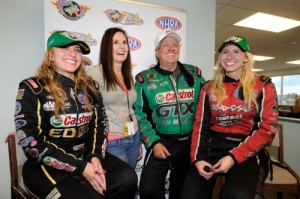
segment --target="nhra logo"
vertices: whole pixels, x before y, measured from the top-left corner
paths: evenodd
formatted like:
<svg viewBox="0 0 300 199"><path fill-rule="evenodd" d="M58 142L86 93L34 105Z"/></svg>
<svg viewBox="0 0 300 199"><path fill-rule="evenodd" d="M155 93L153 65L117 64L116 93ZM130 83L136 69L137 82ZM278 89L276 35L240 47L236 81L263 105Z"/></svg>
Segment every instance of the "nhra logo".
<svg viewBox="0 0 300 199"><path fill-rule="evenodd" d="M172 29L173 31L178 30L182 27L182 23L177 19L172 17L164 16L162 17L160 17L155 20L155 22L156 26L157 26L162 29Z"/></svg>
<svg viewBox="0 0 300 199"><path fill-rule="evenodd" d="M86 124L90 122L93 114L92 112L88 113L82 113L77 116L77 114L75 114L59 115L58 117L52 116L50 120L51 124L55 127L65 127L80 126Z"/></svg>
<svg viewBox="0 0 300 199"><path fill-rule="evenodd" d="M187 89L183 90L179 90L178 96L178 98L174 92L168 92L158 93L155 97L156 102L159 104L173 102L175 102L177 98L181 101L188 100L192 100L194 97L194 89Z"/></svg>
<svg viewBox="0 0 300 199"><path fill-rule="evenodd" d="M137 39L133 37L129 36L128 35L128 40L130 51L133 51L139 49L141 46L141 42Z"/></svg>

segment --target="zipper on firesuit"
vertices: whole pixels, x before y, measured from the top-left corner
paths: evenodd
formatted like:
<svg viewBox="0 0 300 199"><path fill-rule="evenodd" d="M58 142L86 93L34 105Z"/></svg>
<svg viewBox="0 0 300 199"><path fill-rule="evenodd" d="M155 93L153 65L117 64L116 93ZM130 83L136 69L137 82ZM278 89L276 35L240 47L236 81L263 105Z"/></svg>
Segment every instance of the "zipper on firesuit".
<svg viewBox="0 0 300 199"><path fill-rule="evenodd" d="M172 84L173 89L176 97L176 101L178 109L178 119L180 131L180 136L182 133L181 118L181 109L179 99L177 88L177 79L180 77L176 78L172 78L171 74L169 77Z"/></svg>
<svg viewBox="0 0 300 199"><path fill-rule="evenodd" d="M74 90L71 86L70 90L70 94L74 101L75 102L77 111L76 116L77 120L76 121L76 138L78 138L77 127L79 115L79 111L78 104L76 98L76 89L74 92Z"/></svg>

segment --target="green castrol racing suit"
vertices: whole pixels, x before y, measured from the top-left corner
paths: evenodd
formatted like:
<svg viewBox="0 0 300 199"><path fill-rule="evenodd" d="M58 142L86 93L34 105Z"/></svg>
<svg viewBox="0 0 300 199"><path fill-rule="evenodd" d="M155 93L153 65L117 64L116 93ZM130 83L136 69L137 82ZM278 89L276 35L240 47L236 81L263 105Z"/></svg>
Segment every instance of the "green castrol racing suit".
<svg viewBox="0 0 300 199"><path fill-rule="evenodd" d="M191 134L194 121L194 117L199 96L200 90L205 81L201 74L201 70L195 66L184 64L178 62L180 73L176 80L172 72L161 69L158 64L153 68L143 71L136 76L137 101L134 105L136 114L137 114L140 126L142 140L147 148L151 148L159 141L161 136L167 136L180 138Z"/></svg>

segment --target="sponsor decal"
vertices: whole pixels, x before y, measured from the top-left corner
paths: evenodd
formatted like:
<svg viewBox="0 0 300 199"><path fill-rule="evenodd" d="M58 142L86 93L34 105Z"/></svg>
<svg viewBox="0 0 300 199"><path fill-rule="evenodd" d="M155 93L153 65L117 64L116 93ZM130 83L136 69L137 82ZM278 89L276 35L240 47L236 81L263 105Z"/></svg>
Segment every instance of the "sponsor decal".
<svg viewBox="0 0 300 199"><path fill-rule="evenodd" d="M21 120L16 120L15 122L15 126L16 130L17 130L26 125L27 123L27 121L20 119Z"/></svg>
<svg viewBox="0 0 300 199"><path fill-rule="evenodd" d="M233 112L237 111L235 112L243 112L247 113L248 112L253 111L253 104L250 108L249 110L248 107L243 105L233 105L229 106L221 105L220 106L216 105L211 105L211 109L214 110L218 111L219 110L225 111L224 112L229 110L229 111Z"/></svg>
<svg viewBox="0 0 300 199"><path fill-rule="evenodd" d="M37 158L39 154L37 149L35 148L31 148L33 149L30 149L28 153L29 153L29 156L30 154L33 158Z"/></svg>
<svg viewBox="0 0 300 199"><path fill-rule="evenodd" d="M46 155L45 154L48 150L47 146L40 154L39 153L37 158L38 162L41 160L42 156Z"/></svg>
<svg viewBox="0 0 300 199"><path fill-rule="evenodd" d="M21 141L20 140L20 144L23 148L24 147L28 146L29 143L35 139L31 136L26 138Z"/></svg>
<svg viewBox="0 0 300 199"><path fill-rule="evenodd" d="M231 115L227 115L223 114L222 115L216 116L216 120L222 121L226 120L224 121L231 120L235 120L242 119L244 115L244 114Z"/></svg>
<svg viewBox="0 0 300 199"><path fill-rule="evenodd" d="M110 21L114 23L118 23L126 25L141 25L144 23L143 19L140 18L138 13L135 14L123 11L120 11L112 9L108 9L103 11L104 13Z"/></svg>
<svg viewBox="0 0 300 199"><path fill-rule="evenodd" d="M65 109L67 109L67 110L71 108L72 106L72 104L70 102L66 102L65 105Z"/></svg>
<svg viewBox="0 0 300 199"><path fill-rule="evenodd" d="M168 92L164 92L158 93L155 97L155 99L158 104L167 103L175 102L177 98L178 97L178 100L182 101L187 100L193 100L194 98L194 89L181 89L178 91L178 95L177 97L176 94L172 91Z"/></svg>
<svg viewBox="0 0 300 199"><path fill-rule="evenodd" d="M53 101L49 101L43 104L43 109L46 111L54 111L54 102Z"/></svg>
<svg viewBox="0 0 300 199"><path fill-rule="evenodd" d="M15 116L18 115L21 110L22 110L22 106L20 102L18 101L16 101L15 108L15 114L14 112ZM22 88L22 90L23 90L23 89Z"/></svg>
<svg viewBox="0 0 300 199"><path fill-rule="evenodd" d="M138 74L137 77L138 81L142 83L144 83L144 79L142 75L140 74Z"/></svg>
<svg viewBox="0 0 300 199"><path fill-rule="evenodd" d="M157 88L157 86L153 83L152 83L148 85L147 88L149 91L152 90L158 89Z"/></svg>
<svg viewBox="0 0 300 199"><path fill-rule="evenodd" d="M82 144L76 145L73 147L73 151L77 151L84 148L85 144L83 142Z"/></svg>
<svg viewBox="0 0 300 199"><path fill-rule="evenodd" d="M130 51L138 50L141 46L141 42L136 38L129 36L128 35L128 39Z"/></svg>
<svg viewBox="0 0 300 199"><path fill-rule="evenodd" d="M59 0L55 1L52 1L52 3L58 11L62 16L69 20L74 21L78 20L85 16L85 15L90 9L90 7L83 5L78 5L75 1L67 0Z"/></svg>
<svg viewBox="0 0 300 199"><path fill-rule="evenodd" d="M78 99L80 103L84 105L85 103L84 102L85 94L80 92L80 93L77 94L77 99Z"/></svg>
<svg viewBox="0 0 300 199"><path fill-rule="evenodd" d="M157 18L155 21L156 26L160 28L161 29L172 29L173 31L181 29L182 25L182 23L177 19L173 17L167 16L164 16Z"/></svg>
<svg viewBox="0 0 300 199"><path fill-rule="evenodd" d="M25 115L23 114L19 114L21 115L16 115L15 118L15 120L20 119L25 117Z"/></svg>
<svg viewBox="0 0 300 199"><path fill-rule="evenodd" d="M164 79L160 78L158 79L150 79L147 81L152 82L159 82L163 80Z"/></svg>
<svg viewBox="0 0 300 199"><path fill-rule="evenodd" d="M18 140L22 140L22 139L26 138L26 135L24 131L22 130L17 130L17 136Z"/></svg>
<svg viewBox="0 0 300 199"><path fill-rule="evenodd" d="M159 84L161 85L159 86L164 87L169 85L169 82L166 81Z"/></svg>
<svg viewBox="0 0 300 199"><path fill-rule="evenodd" d="M63 138L73 138L77 136L76 133L76 128L62 128L58 129L52 128L51 130L50 128L49 135L51 137L58 138L62 137Z"/></svg>
<svg viewBox="0 0 300 199"><path fill-rule="evenodd" d="M249 152L249 153L244 155L244 158L247 159L248 159L256 155L254 151L253 151Z"/></svg>
<svg viewBox="0 0 300 199"><path fill-rule="evenodd" d="M37 142L38 141L34 140L30 142L30 147L32 147L36 146Z"/></svg>
<svg viewBox="0 0 300 199"><path fill-rule="evenodd" d="M157 74L155 73L153 74L147 74L147 78L151 79L155 78Z"/></svg>
<svg viewBox="0 0 300 199"><path fill-rule="evenodd" d="M177 103L165 103L157 107L156 112L157 116L161 118L169 118L171 115L172 117L177 116L181 111L181 115L184 116L189 114L190 116L194 115L193 107L194 107L195 102L180 102L178 107ZM194 123L188 118L181 118L181 124L188 123ZM160 120L160 124L163 125L172 125L169 120ZM174 124L178 124L178 121L174 120L173 121L173 126Z"/></svg>
<svg viewBox="0 0 300 199"><path fill-rule="evenodd" d="M34 88L38 88L38 86L34 80L30 79L28 81L32 86Z"/></svg>
<svg viewBox="0 0 300 199"><path fill-rule="evenodd" d="M47 156L43 159L43 161L46 165L50 166L59 170L64 170L68 172L73 172L76 168L66 163L64 163L54 158Z"/></svg>
<svg viewBox="0 0 300 199"><path fill-rule="evenodd" d="M23 98L25 89L19 89L17 93L16 100L21 100Z"/></svg>
<svg viewBox="0 0 300 199"><path fill-rule="evenodd" d="M47 98L45 99L49 100L53 100L54 99L52 95L49 95L45 97Z"/></svg>
<svg viewBox="0 0 300 199"><path fill-rule="evenodd" d="M84 125L80 127L79 126L77 133L79 134L77 135L78 137L79 138L85 134L86 132L87 134L89 127L88 129L88 125Z"/></svg>
<svg viewBox="0 0 300 199"><path fill-rule="evenodd" d="M50 118L50 123L55 127L67 127L80 126L86 124L90 122L93 114L93 112L86 112L78 115L76 114L70 114L60 115L56 118L57 117L53 116Z"/></svg>

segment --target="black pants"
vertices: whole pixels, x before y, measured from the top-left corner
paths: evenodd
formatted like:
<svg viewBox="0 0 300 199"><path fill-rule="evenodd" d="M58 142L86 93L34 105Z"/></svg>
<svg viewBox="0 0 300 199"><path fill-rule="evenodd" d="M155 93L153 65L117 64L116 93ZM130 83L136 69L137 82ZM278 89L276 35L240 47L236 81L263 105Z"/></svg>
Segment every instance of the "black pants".
<svg viewBox="0 0 300 199"><path fill-rule="evenodd" d="M147 151L144 164L144 168L141 174L140 187L140 191L139 191L141 199L165 199L165 187L166 177L169 170L170 170L170 176L169 195L169 199L175 199L179 198L183 183L190 164L190 160L189 156L190 152L190 138L182 141L171 139L161 138L161 143L168 149L171 154L170 158L164 159L160 159L155 157L152 149Z"/></svg>
<svg viewBox="0 0 300 199"><path fill-rule="evenodd" d="M222 199L258 199L263 198L263 185L265 178L267 174L267 169L263 167L265 167L267 159L263 158L260 159L260 164L258 164L255 156L242 163L238 165L234 165L225 175L225 182L222 187L219 198ZM192 165L187 175L181 196L182 199L208 199L212 198L212 193L216 182L217 174L208 180L199 175L198 171L194 165Z"/></svg>
<svg viewBox="0 0 300 199"><path fill-rule="evenodd" d="M63 171L44 166L43 169L41 165L28 161L23 165L23 177L24 183L27 189L31 194L40 198L44 198L48 197L53 199L57 198L70 199L82 199L86 198L93 199L97 199L101 198L100 195L90 184L84 177L77 175L71 175ZM118 158L110 154L106 154L105 159L101 162L104 169L107 171L105 175L106 176L107 190L105 194L105 199L132 199L136 196L137 180L137 176L133 168Z"/></svg>

